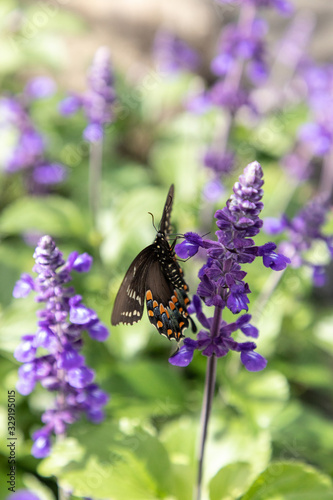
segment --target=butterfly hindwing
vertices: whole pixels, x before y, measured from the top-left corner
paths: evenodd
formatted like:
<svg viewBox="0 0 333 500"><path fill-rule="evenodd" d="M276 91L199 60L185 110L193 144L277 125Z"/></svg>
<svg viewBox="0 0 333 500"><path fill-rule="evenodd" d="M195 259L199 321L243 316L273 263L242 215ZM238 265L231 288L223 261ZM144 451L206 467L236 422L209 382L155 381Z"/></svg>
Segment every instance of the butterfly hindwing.
<svg viewBox="0 0 333 500"><path fill-rule="evenodd" d="M141 319L144 307L145 291L145 280L150 264L151 257L154 253L152 244L140 252L138 256L134 260L130 266L122 282L116 298L112 314L111 321L112 325L116 325L120 323L129 324L133 324L137 322Z"/></svg>
<svg viewBox="0 0 333 500"><path fill-rule="evenodd" d="M182 306L179 301L179 291L174 288L170 280L164 275L158 259L150 265L146 279L146 291L145 295L146 299L147 311L150 322L158 329L159 333L170 339L175 338L178 342L183 336L182 332L189 324L187 317L188 315L184 301Z"/></svg>

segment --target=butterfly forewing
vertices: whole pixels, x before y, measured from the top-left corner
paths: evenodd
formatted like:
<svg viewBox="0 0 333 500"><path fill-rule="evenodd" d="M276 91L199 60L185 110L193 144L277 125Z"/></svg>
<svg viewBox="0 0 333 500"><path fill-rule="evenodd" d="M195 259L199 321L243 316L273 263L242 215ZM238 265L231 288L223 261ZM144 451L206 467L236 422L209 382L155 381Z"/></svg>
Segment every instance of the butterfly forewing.
<svg viewBox="0 0 333 500"><path fill-rule="evenodd" d="M174 186L173 183L170 187L165 204L159 228L159 231L167 235L171 232L171 227L170 220L172 207L173 203L174 190Z"/></svg>
<svg viewBox="0 0 333 500"><path fill-rule="evenodd" d="M120 323L131 324L138 322L142 316L144 306L145 290L145 280L150 264L150 260L153 250L153 245L150 245L140 252L138 256L134 260L127 271L116 297L111 319L112 326Z"/></svg>

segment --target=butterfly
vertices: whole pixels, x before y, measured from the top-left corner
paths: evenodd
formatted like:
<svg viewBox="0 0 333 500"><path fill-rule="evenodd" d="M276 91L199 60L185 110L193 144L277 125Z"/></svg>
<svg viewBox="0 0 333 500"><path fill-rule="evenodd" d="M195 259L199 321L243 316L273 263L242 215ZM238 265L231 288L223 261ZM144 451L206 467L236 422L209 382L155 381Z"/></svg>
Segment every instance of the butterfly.
<svg viewBox="0 0 333 500"><path fill-rule="evenodd" d="M170 245L168 239L171 227L170 220L174 194L174 185L170 186L159 227L154 242L141 251L129 267L117 293L111 318L112 326L120 323L131 325L141 320L145 301L149 320L157 329L160 334L166 336L169 340L175 339L178 343L183 336L183 332L191 321L192 330L196 332L196 327L187 310L190 300L187 295L188 287L184 279L182 270L176 258L174 250L176 240Z"/></svg>

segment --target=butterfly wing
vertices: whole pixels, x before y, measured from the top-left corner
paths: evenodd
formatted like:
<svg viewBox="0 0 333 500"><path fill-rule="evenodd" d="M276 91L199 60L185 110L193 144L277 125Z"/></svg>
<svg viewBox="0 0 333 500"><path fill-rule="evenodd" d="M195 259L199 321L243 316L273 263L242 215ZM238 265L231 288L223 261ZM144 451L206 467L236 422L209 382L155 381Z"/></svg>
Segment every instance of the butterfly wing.
<svg viewBox="0 0 333 500"><path fill-rule="evenodd" d="M171 227L170 220L174 194L174 186L173 183L170 187L164 207L162 216L160 224L159 231L165 234L169 234L171 231Z"/></svg>
<svg viewBox="0 0 333 500"><path fill-rule="evenodd" d="M164 335L170 340L175 338L178 342L183 336L183 330L189 326L188 315L186 305L189 301L185 292L175 288L171 282L165 275L158 260L154 260L150 265L146 277L146 299L147 311L150 322L156 327L160 334Z"/></svg>
<svg viewBox="0 0 333 500"><path fill-rule="evenodd" d="M153 245L150 245L140 252L130 266L121 284L115 300L115 302L111 318L111 324L116 325L122 323L131 325L139 321L142 317L144 305L146 276L150 266L150 262L154 254Z"/></svg>

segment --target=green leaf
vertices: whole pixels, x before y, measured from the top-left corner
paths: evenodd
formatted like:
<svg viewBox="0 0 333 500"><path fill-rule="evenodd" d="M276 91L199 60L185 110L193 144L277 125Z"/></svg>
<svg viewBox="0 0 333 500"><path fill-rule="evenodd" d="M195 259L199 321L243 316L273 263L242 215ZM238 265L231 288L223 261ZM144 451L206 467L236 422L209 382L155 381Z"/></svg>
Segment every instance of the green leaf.
<svg viewBox="0 0 333 500"><path fill-rule="evenodd" d="M238 374L237 378L232 380L228 390L226 390L229 403L237 408L249 418L255 421L261 426L266 427L275 415L279 414L288 400L289 392L288 384L286 378L278 372L269 371L261 373L252 373L250 376L247 372L243 371Z"/></svg>
<svg viewBox="0 0 333 500"><path fill-rule="evenodd" d="M74 203L67 199L56 196L50 196L43 198L34 198L28 197L19 199L7 207L3 212L0 222L0 231L6 235L21 234L30 231L38 231L43 234L50 234L53 236L64 236L83 237L87 232L87 223L82 212Z"/></svg>
<svg viewBox="0 0 333 500"><path fill-rule="evenodd" d="M237 499L246 489L249 485L251 478L251 464L239 462L227 466L220 469L210 482L209 487L210 500L226 500L224 499L232 500Z"/></svg>
<svg viewBox="0 0 333 500"><path fill-rule="evenodd" d="M315 499L326 500L333 500L333 492L332 483L329 477L321 473L309 465L302 463L277 462L271 464L256 480L241 500L311 500Z"/></svg>
<svg viewBox="0 0 333 500"><path fill-rule="evenodd" d="M56 475L62 486L80 497L90 497L104 499L122 500L127 497L133 500L154 500L158 498L163 498L169 494L171 486L170 477L170 462L165 448L155 437L143 430L132 426L128 420L127 425L127 432L121 430L116 425L106 421L101 426L81 425L73 426L72 431L77 433L77 439L69 438L53 446L52 455L39 464L39 473L45 476Z"/></svg>

